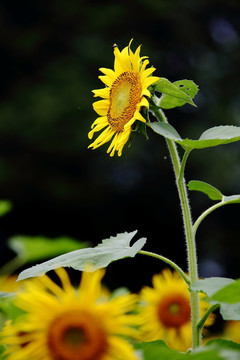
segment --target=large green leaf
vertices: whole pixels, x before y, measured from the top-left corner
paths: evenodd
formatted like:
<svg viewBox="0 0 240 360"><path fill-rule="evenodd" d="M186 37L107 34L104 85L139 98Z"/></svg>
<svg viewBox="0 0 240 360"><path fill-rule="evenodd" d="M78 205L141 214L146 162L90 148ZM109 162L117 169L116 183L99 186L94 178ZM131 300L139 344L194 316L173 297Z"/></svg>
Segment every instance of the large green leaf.
<svg viewBox="0 0 240 360"><path fill-rule="evenodd" d="M163 94L160 99L159 106L164 109L169 109L177 107L182 106L188 102L188 101L182 99L178 97L172 96L167 94ZM198 91L198 87L193 81L189 80L180 80L173 83L173 85L177 87L180 91L185 93L187 95L192 99L194 98Z"/></svg>
<svg viewBox="0 0 240 360"><path fill-rule="evenodd" d="M220 308L220 312L224 320L240 320L240 280L235 280L227 278L211 277L213 278L208 278L201 280L199 280L192 285L190 289L192 291L204 292L208 297L209 302L212 304L219 304Z"/></svg>
<svg viewBox="0 0 240 360"><path fill-rule="evenodd" d="M225 303L220 303L220 312L224 320L240 320L240 303L233 304ZM210 303L214 305L219 303L218 301L210 300Z"/></svg>
<svg viewBox="0 0 240 360"><path fill-rule="evenodd" d="M209 184L205 182L194 180L193 180L188 183L188 189L190 190L199 191L205 193L210 199L215 200L222 200L223 196L221 192L216 188Z"/></svg>
<svg viewBox="0 0 240 360"><path fill-rule="evenodd" d="M217 277L208 277L210 278L201 279L195 282L190 288L191 291L198 292L202 292L208 295L208 297L210 297L215 293L226 286L230 284L234 283L234 280L229 278Z"/></svg>
<svg viewBox="0 0 240 360"><path fill-rule="evenodd" d="M181 88L179 84L174 84L165 78L160 78L155 85L155 91L158 91L162 93L162 94L166 94L170 96L180 100L180 102L183 102L183 104L188 103L195 106L195 105L192 99L188 94L186 90L187 89L186 87L184 92ZM166 106L168 106L168 103L170 107L166 107L164 108L171 108L171 107L171 103L170 102L169 104L169 100L164 101L164 102ZM182 84L184 88L185 87L184 80L182 80ZM160 103L160 106L163 107L164 105ZM173 107L178 106L182 106L180 105L174 105L176 106L172 106Z"/></svg>
<svg viewBox="0 0 240 360"><path fill-rule="evenodd" d="M217 350L218 354L224 359L229 360L239 360L240 358L240 344L237 343L230 340L220 339L215 339L210 341L206 344L204 348L210 350L210 349Z"/></svg>
<svg viewBox="0 0 240 360"><path fill-rule="evenodd" d="M220 289L212 295L211 299L214 300L221 302L233 304L240 302L240 279L239 279Z"/></svg>
<svg viewBox="0 0 240 360"><path fill-rule="evenodd" d="M20 273L18 280L20 280L36 276L40 276L51 270L61 267L71 267L77 270L85 270L87 264L91 264L91 271L105 267L113 261L127 257L134 257L140 249L144 246L146 239L142 238L137 241L130 247L130 242L136 233L136 231L130 233L126 232L102 241L102 243L95 247L82 249L67 253L68 254L61 255L43 263L27 269Z"/></svg>
<svg viewBox="0 0 240 360"><path fill-rule="evenodd" d="M68 252L81 248L84 248L89 245L86 243L82 243L75 239L67 237L52 238L48 238L41 236L15 236L10 238L8 242L9 247L18 254L18 256L26 262L33 262L49 258Z"/></svg>
<svg viewBox="0 0 240 360"><path fill-rule="evenodd" d="M189 352L183 353L169 349L163 341L159 340L160 341L148 342L143 342L135 345L141 359L146 360L156 360L160 359L173 360L238 360L240 357L240 346L232 341L216 340L208 343L206 346L198 348L194 353Z"/></svg>
<svg viewBox="0 0 240 360"><path fill-rule="evenodd" d="M183 140L176 130L171 125L161 122L152 122L147 124L157 133L165 137L178 143L185 149L202 149L221 145L230 143L235 142L240 140L240 127L234 126L220 126L211 128L207 130L202 134L198 140L193 140L187 138Z"/></svg>
<svg viewBox="0 0 240 360"><path fill-rule="evenodd" d="M179 142L184 148L199 149L221 145L230 143L235 142L240 140L240 127L234 126L229 126L225 125L227 126L219 126L211 128L207 130L202 134L198 140L195 140L185 139Z"/></svg>

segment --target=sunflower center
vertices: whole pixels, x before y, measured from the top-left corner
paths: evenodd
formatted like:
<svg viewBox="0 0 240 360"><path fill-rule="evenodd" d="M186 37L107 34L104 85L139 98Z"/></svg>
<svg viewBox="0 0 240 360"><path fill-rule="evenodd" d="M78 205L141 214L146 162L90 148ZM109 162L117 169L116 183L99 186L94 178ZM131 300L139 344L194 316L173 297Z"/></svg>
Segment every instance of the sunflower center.
<svg viewBox="0 0 240 360"><path fill-rule="evenodd" d="M88 312L72 310L64 313L54 319L48 330L48 338L47 343L51 359L56 360L101 360L106 353L108 348L107 336L104 330L99 323L98 319Z"/></svg>
<svg viewBox="0 0 240 360"><path fill-rule="evenodd" d="M107 118L110 125L115 131L124 131L124 125L132 119L137 108L137 104L141 101L141 94L142 88L139 74L132 72L128 71L123 73L119 75L117 79L114 81L110 90L110 104L109 109L107 114Z"/></svg>
<svg viewBox="0 0 240 360"><path fill-rule="evenodd" d="M164 297L159 304L158 309L158 316L160 321L167 327L174 327L178 328L183 325L189 321L190 321L191 311L190 304L188 298L187 298L180 294L171 294L171 295Z"/></svg>

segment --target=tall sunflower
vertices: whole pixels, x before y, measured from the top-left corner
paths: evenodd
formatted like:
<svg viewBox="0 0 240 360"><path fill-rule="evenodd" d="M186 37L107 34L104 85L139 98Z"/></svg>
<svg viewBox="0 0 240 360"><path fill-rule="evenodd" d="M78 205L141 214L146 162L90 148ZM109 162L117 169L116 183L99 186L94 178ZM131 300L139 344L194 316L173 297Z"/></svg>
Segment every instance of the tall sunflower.
<svg viewBox="0 0 240 360"><path fill-rule="evenodd" d="M153 287L144 287L141 292L140 297L141 301L139 306L142 338L145 341L152 341L162 339L166 342L169 347L181 351L185 351L191 347L191 342L192 338L191 331L191 318L190 297L187 285L177 272L172 273L169 269L165 269L161 274L154 275L152 281ZM200 304L201 316L205 312L209 305L206 301L200 300ZM208 326L212 320L210 319L207 324Z"/></svg>
<svg viewBox="0 0 240 360"><path fill-rule="evenodd" d="M88 135L92 140L94 133L104 129L102 133L88 146L94 149L113 139L107 151L112 157L117 150L119 156L121 156L123 148L129 138L134 123L137 119L142 122L146 122L140 111L142 107L149 108L149 102L147 98L151 97L148 87L157 81L159 77L149 76L156 70L153 67L146 69L146 67L149 63L146 56L140 58L140 45L134 54L130 48L131 42L121 52L116 45L113 46L115 59L114 66L114 70L103 68L98 69L105 75L99 77L106 87L102 89L94 90L93 91L95 97L100 97L103 99L93 103L93 107L99 116L94 122Z"/></svg>
<svg viewBox="0 0 240 360"><path fill-rule="evenodd" d="M103 269L92 273L84 272L78 290L73 287L65 270L60 267L56 272L62 284L62 288L53 282L47 275L27 282L25 291L17 294L15 305L25 312L14 323L8 322L1 333L1 343L7 346L6 354L8 360L128 360L137 360L130 344L125 340L124 336L136 337L138 332L134 328L136 317L128 313L134 308L137 299L136 295L127 294L116 297L106 299L106 293L102 294L101 280L104 273Z"/></svg>

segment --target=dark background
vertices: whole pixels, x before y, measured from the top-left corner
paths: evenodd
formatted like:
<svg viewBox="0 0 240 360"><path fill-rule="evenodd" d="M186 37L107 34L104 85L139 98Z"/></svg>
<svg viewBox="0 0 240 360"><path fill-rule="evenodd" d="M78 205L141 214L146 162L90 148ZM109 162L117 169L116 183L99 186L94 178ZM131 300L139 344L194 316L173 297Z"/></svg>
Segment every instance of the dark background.
<svg viewBox="0 0 240 360"><path fill-rule="evenodd" d="M94 246L103 239L120 232L138 230L138 237L148 237L147 244L144 249L157 252L172 259L186 270L187 266L181 215L172 168L164 139L149 131L149 142L139 135L130 149L125 146L122 157L110 158L106 153L107 145L93 151L86 149L90 142L87 137L90 126L97 116L92 107L93 98L91 90L103 87L98 77L100 67L113 67L112 45L116 42L121 50L133 38L133 50L142 43L142 55L148 55L152 66L157 68L155 74L173 81L187 78L195 81L201 87L196 99L197 109L189 106L165 112L169 121L183 137L198 138L207 128L227 124L240 126L240 92L239 88L240 70L240 2L231 0L220 1L204 0L147 0L115 2L111 1L55 0L51 1L37 0L22 1L2 0L0 6L0 63L0 198L11 200L14 206L12 211L0 220L1 255L0 260L2 265L14 255L6 245L7 239L16 234L39 235L54 237L65 235L89 242ZM239 277L239 205L233 205L217 210L202 223L197 235L197 243L201 276L220 276ZM194 179L205 181L217 187L226 195L240 194L240 144L237 143L193 152L187 165L186 174L187 181ZM150 283L152 275L165 267L163 263L139 255L134 259L127 259L110 265L106 280L114 287L125 285L136 291L144 284ZM190 198L194 220L212 203L204 194L190 193Z"/></svg>

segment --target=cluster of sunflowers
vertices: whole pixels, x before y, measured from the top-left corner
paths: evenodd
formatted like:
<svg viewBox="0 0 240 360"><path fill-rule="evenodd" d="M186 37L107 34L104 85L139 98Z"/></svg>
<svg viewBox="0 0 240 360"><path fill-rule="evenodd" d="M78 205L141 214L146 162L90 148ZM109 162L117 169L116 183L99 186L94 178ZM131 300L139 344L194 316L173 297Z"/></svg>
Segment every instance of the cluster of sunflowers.
<svg viewBox="0 0 240 360"><path fill-rule="evenodd" d="M177 272L172 272L167 268L160 274L154 275L152 281L152 287L143 287L139 294L131 294L127 292L117 295L111 294L100 284L105 272L102 268L94 272L83 272L79 287L75 287L71 284L68 274L64 268L58 268L56 273L60 280L60 286L47 275L37 278L20 282L13 303L18 310L18 315L13 319L7 320L0 334L1 342L5 348L5 357L10 360L53 360L57 359L66 360L76 359L81 360L109 360L118 359L133 360L138 358L133 345L138 341L151 341L163 338L170 348L185 351L191 346L191 331L190 298L186 284ZM227 337L231 336L240 341L239 332L240 326L238 321L234 323L235 330L230 324L223 335ZM209 304L201 298L201 312L204 313ZM206 325L211 325L214 320L212 316Z"/></svg>
<svg viewBox="0 0 240 360"><path fill-rule="evenodd" d="M46 275L41 277L23 281L11 287L11 291L16 290L13 303L17 310L14 319L7 320L0 334L1 342L5 348L4 354L8 360L56 360L94 360L112 360L117 359L134 360L139 359L134 349L134 343L141 341L153 341L162 338L170 348L186 352L191 346L191 324L190 297L186 284L179 274L166 269L160 274L153 275L152 287L143 287L139 294L132 294L127 292L117 295L112 294L100 283L106 270L100 269L94 272L83 272L79 286L75 288L71 283L67 272L64 268L60 268L55 271L62 285L59 285ZM240 342L240 321L227 322L226 330L221 336ZM209 305L202 297L199 302L202 315ZM208 328L213 322L215 317L211 316L206 324ZM6 282L4 290L9 289Z"/></svg>

